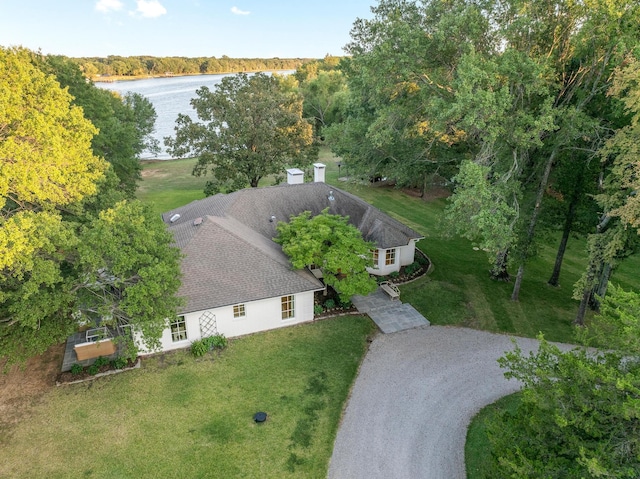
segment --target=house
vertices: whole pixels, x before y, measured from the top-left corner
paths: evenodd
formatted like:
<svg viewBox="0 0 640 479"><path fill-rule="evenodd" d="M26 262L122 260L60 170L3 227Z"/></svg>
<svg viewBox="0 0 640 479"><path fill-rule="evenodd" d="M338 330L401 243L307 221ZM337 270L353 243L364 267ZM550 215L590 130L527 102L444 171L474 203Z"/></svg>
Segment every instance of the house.
<svg viewBox="0 0 640 479"><path fill-rule="evenodd" d="M182 263L182 285L178 294L186 300L177 320L164 331L161 341L163 351L187 347L192 341L218 333L231 337L312 321L314 314L314 293L324 289L324 284L309 270L293 270L287 257L272 239L277 235L276 226L279 221L288 221L290 217L309 210L314 216L329 207L329 213L349 216L349 221L362 232L364 239L378 245L373 254L375 264L370 273L384 276L414 262L415 244L423 236L355 196L324 183L324 165L317 162L314 166L314 183L303 183L303 171L294 168L287 171L288 183L271 187L246 189L227 194L220 194L196 201L164 214L163 218L184 256Z"/></svg>

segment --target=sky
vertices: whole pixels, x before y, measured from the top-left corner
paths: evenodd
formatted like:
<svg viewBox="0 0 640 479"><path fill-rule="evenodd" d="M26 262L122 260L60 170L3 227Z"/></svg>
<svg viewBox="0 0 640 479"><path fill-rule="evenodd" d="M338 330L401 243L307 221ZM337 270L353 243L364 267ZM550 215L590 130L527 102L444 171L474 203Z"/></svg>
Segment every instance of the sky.
<svg viewBox="0 0 640 479"><path fill-rule="evenodd" d="M325 0L321 1L299 0L177 0L0 0L0 46L21 46L47 54L64 55L70 57L104 57L109 55L132 56L138 55L200 57L265 58L323 58L326 54L340 56L345 54L343 48L350 40L349 32L356 18L371 18L370 6L377 4L377 0Z"/></svg>

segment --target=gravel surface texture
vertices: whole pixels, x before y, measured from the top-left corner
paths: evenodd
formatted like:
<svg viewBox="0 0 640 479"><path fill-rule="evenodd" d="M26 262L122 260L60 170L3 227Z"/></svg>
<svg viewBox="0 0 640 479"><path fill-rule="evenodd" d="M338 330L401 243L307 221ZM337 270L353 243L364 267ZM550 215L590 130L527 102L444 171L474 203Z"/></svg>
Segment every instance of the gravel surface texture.
<svg viewBox="0 0 640 479"><path fill-rule="evenodd" d="M510 336L454 327L430 326L386 335L379 334L371 344L356 381L337 435L328 475L329 479L450 479L465 478L464 449L467 428L473 416L484 406L519 389L517 381L506 381L496 359L515 347ZM528 338L515 338L523 351L537 350L538 341Z"/></svg>

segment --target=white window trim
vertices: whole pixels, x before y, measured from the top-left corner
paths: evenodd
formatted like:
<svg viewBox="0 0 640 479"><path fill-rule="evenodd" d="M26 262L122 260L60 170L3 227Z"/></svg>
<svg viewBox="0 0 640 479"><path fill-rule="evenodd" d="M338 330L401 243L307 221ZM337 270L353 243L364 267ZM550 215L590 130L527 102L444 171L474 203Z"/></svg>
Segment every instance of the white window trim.
<svg viewBox="0 0 640 479"><path fill-rule="evenodd" d="M176 343L178 342L187 341L188 337L186 319L184 316L179 316L177 320L171 323L169 328L171 336L172 342ZM181 335L181 333L184 333L184 339L175 339L173 328L176 324L177 330L175 334ZM183 330L180 330L180 323L184 324Z"/></svg>
<svg viewBox="0 0 640 479"><path fill-rule="evenodd" d="M232 306L233 314L233 319L235 320L239 320L244 319L247 317L246 310L246 304L244 303L240 303ZM236 314L236 308L238 308L238 314Z"/></svg>
<svg viewBox="0 0 640 479"><path fill-rule="evenodd" d="M286 295L281 297L281 311L282 321L286 321L290 320L295 319L295 295ZM285 312L283 298L291 298L286 300L291 305L290 309L285 310L290 313L287 317L284 317Z"/></svg>
<svg viewBox="0 0 640 479"><path fill-rule="evenodd" d="M397 258L397 249L395 248L392 248L385 250L385 266L391 266L396 264ZM393 262L389 263L388 259L391 253L393 257Z"/></svg>

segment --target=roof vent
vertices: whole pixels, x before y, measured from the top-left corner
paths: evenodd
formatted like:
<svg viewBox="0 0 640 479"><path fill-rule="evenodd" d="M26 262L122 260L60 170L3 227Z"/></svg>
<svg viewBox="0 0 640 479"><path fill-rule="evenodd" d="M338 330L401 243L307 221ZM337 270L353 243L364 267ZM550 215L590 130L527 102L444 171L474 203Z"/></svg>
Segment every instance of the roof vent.
<svg viewBox="0 0 640 479"><path fill-rule="evenodd" d="M175 222L180 218L180 214L174 214L170 219L170 223L174 223Z"/></svg>
<svg viewBox="0 0 640 479"><path fill-rule="evenodd" d="M202 217L198 217L193 221L193 225L196 226L202 224L203 220L203 218Z"/></svg>
<svg viewBox="0 0 640 479"><path fill-rule="evenodd" d="M335 198L333 195L333 191L331 189L329 192L328 200L332 202L333 200L334 202Z"/></svg>

